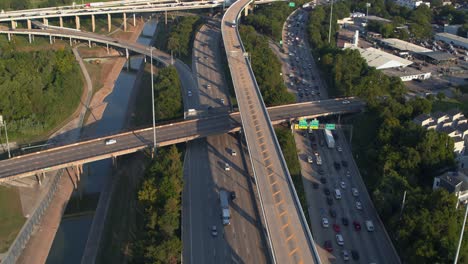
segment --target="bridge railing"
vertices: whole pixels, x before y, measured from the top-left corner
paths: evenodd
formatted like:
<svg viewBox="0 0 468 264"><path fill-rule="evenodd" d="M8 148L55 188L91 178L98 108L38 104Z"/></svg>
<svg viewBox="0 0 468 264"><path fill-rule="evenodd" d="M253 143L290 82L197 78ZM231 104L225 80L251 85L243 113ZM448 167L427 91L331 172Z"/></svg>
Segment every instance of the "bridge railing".
<svg viewBox="0 0 468 264"><path fill-rule="evenodd" d="M306 232L305 235L309 243L309 247L312 249L314 258L314 263L321 263L321 261L317 249L306 219L299 199L296 191L285 160L278 141L272 125L271 120L269 115L254 73L250 62L248 57L244 57L248 69L250 73L253 78L256 92L260 99L261 103L261 107L264 114L267 118L267 121L270 131L272 131L272 135L276 150L279 154L280 159L284 170L286 175L285 175L288 182L289 188L293 195L293 200L296 205L297 211L299 211L299 217L302 224ZM237 26L235 29L237 37L240 43L242 52L245 53L246 51L240 36L239 31ZM242 11L246 6L255 0L250 0L239 12L237 15L236 24L239 25L238 21ZM272 249L273 255L275 251Z"/></svg>
<svg viewBox="0 0 468 264"><path fill-rule="evenodd" d="M47 194L31 215L26 221L22 228L11 245L8 251L0 261L3 264L11 264L15 263L21 255L32 234L33 234L35 230L37 225L41 223L42 217L49 206L51 202L58 187L58 184L64 172L64 169L61 169L54 174L51 184Z"/></svg>

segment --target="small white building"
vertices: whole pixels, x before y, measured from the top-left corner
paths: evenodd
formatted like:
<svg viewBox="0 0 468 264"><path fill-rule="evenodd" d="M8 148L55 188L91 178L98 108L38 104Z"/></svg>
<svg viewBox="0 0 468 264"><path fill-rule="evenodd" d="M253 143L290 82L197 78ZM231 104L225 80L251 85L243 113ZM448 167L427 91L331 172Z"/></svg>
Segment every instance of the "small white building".
<svg viewBox="0 0 468 264"><path fill-rule="evenodd" d="M433 190L440 188L445 188L448 192L453 194L457 197L460 204L466 204L468 200L468 178L463 172L457 171L459 172L447 172L441 175L434 178L433 186ZM458 204L455 206L458 207Z"/></svg>
<svg viewBox="0 0 468 264"><path fill-rule="evenodd" d="M395 3L398 5L406 7L411 9L415 9L416 8L422 4L427 5L430 9L430 2L425 2L418 0L395 0Z"/></svg>
<svg viewBox="0 0 468 264"><path fill-rule="evenodd" d="M421 114L416 117L415 117L413 121L418 125L423 126L425 126L435 121L433 119L430 115L426 114Z"/></svg>
<svg viewBox="0 0 468 264"><path fill-rule="evenodd" d="M383 69L394 68L403 68L407 66L412 64L413 62L394 55L372 47L365 49L354 47L350 47L357 49L361 55L366 61L369 66L374 67L379 70Z"/></svg>
<svg viewBox="0 0 468 264"><path fill-rule="evenodd" d="M445 121L449 119L449 116L447 114L440 111L438 111L432 114L431 115L434 120L437 124L441 124L445 122Z"/></svg>

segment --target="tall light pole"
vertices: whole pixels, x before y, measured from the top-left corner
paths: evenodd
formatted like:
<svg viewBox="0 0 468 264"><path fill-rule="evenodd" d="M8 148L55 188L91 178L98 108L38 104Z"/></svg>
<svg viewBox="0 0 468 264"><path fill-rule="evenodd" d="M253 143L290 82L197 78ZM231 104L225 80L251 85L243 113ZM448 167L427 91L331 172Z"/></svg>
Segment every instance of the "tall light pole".
<svg viewBox="0 0 468 264"><path fill-rule="evenodd" d="M6 141L8 154L8 158L12 158L11 157L9 142L8 138L6 122L3 120L3 116L1 114L0 116L0 127L3 126L5 130Z"/></svg>
<svg viewBox="0 0 468 264"><path fill-rule="evenodd" d="M370 3L366 3L366 27L368 23L368 10L371 5Z"/></svg>
<svg viewBox="0 0 468 264"><path fill-rule="evenodd" d="M333 0L331 0L331 6L330 17L329 28L328 41L329 45L331 41L331 30L332 20L333 4Z"/></svg>
<svg viewBox="0 0 468 264"><path fill-rule="evenodd" d="M463 222L461 231L458 245L455 258L454 260L454 264L457 264L459 253L461 246L463 240L464 228L466 224L467 217L468 211L468 204L466 204L465 207L465 211L464 220Z"/></svg>
<svg viewBox="0 0 468 264"><path fill-rule="evenodd" d="M152 112L153 130L153 150L156 155L156 137L155 118L155 110L154 93L153 68L153 59L152 54L154 47L151 47L150 49L150 53L151 71L151 85L152 103Z"/></svg>

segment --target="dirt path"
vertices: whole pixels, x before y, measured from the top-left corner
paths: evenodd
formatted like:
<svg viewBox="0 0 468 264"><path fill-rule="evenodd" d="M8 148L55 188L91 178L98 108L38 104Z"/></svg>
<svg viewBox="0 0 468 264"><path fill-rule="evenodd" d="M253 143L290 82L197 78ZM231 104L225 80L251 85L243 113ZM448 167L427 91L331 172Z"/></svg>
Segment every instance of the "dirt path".
<svg viewBox="0 0 468 264"><path fill-rule="evenodd" d="M44 214L41 224L37 226L35 231L31 237L17 262L26 264L35 263L45 263L56 233L59 227L62 216L74 188L69 175L65 173L60 180L59 185L60 186L51 203ZM105 97L111 92L125 62L125 58L117 58L113 64L109 64L101 70L100 80L104 86L96 92L90 103L90 109L93 113L84 124L92 124L101 118L106 106L104 102ZM130 32L119 32L118 37L120 39L136 41L142 30L144 25L140 20L135 28L129 27ZM80 50L81 56L85 57L91 54L96 55L107 56L107 52L105 48L100 49L94 49L90 52ZM75 122L79 117L79 111L76 111L75 119L69 122ZM68 124L63 128L72 129L78 128L71 128ZM81 133L86 135L86 129ZM61 129L60 132L64 133L67 132ZM94 75L91 71L90 76Z"/></svg>

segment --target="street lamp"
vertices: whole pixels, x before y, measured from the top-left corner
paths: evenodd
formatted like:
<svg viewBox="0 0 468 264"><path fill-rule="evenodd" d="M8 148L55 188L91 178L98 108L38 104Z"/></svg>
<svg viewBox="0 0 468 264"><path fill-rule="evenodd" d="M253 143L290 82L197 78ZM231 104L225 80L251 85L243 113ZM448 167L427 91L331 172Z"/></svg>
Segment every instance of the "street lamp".
<svg viewBox="0 0 468 264"><path fill-rule="evenodd" d="M468 211L468 204L466 204L465 207L465 211L464 220L462 225L462 229L461 231L458 245L455 258L454 260L454 264L457 264L459 253L463 239L464 229L466 223Z"/></svg>
<svg viewBox="0 0 468 264"><path fill-rule="evenodd" d="M8 154L8 158L11 158L11 155L10 150L8 137L7 130L6 122L3 120L3 116L1 114L0 116L0 127L3 126L5 130L6 141Z"/></svg>
<svg viewBox="0 0 468 264"><path fill-rule="evenodd" d="M150 50L150 54L151 72L151 85L152 103L152 112L153 130L153 143L154 153L156 153L156 137L155 118L155 110L154 95L154 91L153 72L153 58L152 54L154 47L151 47Z"/></svg>
<svg viewBox="0 0 468 264"><path fill-rule="evenodd" d="M331 28L332 20L333 4L333 0L331 0L331 7L330 16L329 29L328 42L330 45L331 39Z"/></svg>

